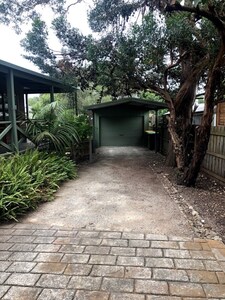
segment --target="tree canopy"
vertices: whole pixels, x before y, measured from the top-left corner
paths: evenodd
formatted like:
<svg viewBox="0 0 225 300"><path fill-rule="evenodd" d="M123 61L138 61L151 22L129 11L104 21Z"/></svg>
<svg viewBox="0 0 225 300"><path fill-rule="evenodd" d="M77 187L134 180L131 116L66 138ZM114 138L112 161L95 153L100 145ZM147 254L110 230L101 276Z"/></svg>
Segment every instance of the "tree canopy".
<svg viewBox="0 0 225 300"><path fill-rule="evenodd" d="M225 63L224 59L225 49L225 4L223 0L187 0L183 1L165 0L95 0L89 14L89 23L93 31L98 32L98 37L82 35L79 30L73 27L67 19L69 6L82 1L78 0L69 5L67 0L26 0L18 2L14 1L7 5L0 5L0 12L5 12L5 16L1 15L4 22L21 21L28 17L32 19L32 26L22 44L27 52L27 58L39 66L41 70L57 77L63 77L73 81L76 77L82 89L93 87L102 87L100 94L101 98L105 94L111 95L113 99L136 92L151 91L161 96L168 105L170 112L168 120L168 127L176 156L177 167L181 175L181 183L187 185L194 185L203 159L206 152L209 137L214 105L223 99L224 89ZM190 150L190 137L192 117L192 107L198 91L205 90L205 109L201 124L196 130L195 146ZM57 53L53 51L48 43L48 27L36 9L41 5L51 5L55 13L55 17L52 23L52 27L62 46L61 52ZM13 19L13 14L20 12L19 17Z"/></svg>

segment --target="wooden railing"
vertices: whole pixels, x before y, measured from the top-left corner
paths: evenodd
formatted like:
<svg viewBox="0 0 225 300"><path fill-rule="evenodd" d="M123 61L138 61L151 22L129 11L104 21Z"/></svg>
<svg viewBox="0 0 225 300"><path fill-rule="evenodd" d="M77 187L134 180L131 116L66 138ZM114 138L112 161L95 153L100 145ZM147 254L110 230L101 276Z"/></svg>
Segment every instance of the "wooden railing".
<svg viewBox="0 0 225 300"><path fill-rule="evenodd" d="M7 151L12 152L15 150L15 146L12 142L11 138L11 134L13 127L11 122L9 121L0 121L0 146L1 146ZM24 121L17 121L16 128L18 137L19 137L17 142L18 144L18 146L22 143L27 136L24 130L21 126L24 126L21 124L25 124Z"/></svg>

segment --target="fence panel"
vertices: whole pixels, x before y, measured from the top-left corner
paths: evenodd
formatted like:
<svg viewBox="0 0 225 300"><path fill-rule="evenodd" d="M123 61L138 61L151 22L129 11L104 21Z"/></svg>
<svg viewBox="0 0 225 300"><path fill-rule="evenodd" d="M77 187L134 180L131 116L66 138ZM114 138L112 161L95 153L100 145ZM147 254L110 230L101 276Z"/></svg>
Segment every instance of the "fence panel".
<svg viewBox="0 0 225 300"><path fill-rule="evenodd" d="M212 127L211 132L207 153L204 159L202 168L205 172L214 177L224 182L225 182L225 127L223 126L215 126L217 127Z"/></svg>

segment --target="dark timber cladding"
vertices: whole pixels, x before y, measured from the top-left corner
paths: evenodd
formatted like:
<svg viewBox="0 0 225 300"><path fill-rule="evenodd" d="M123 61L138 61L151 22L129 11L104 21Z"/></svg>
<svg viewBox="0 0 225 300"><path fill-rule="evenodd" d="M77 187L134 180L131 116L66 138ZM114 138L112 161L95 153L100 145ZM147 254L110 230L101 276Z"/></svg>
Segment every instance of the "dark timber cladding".
<svg viewBox="0 0 225 300"><path fill-rule="evenodd" d="M19 138L22 134L22 130L18 125L18 117L25 119L27 117L26 113L28 112L28 95L30 94L49 93L51 101L54 101L54 93L70 92L74 89L70 86L66 85L62 82L45 75L35 72L26 69L4 61L0 60L0 147L5 148L8 152L18 151L20 142Z"/></svg>
<svg viewBox="0 0 225 300"><path fill-rule="evenodd" d="M137 98L126 98L115 101L93 105L86 107L89 111L92 111L93 117L93 136L94 148L105 146L144 146L144 132L149 129L149 111L155 111L157 117L157 110L163 109L167 107L165 103L150 101Z"/></svg>

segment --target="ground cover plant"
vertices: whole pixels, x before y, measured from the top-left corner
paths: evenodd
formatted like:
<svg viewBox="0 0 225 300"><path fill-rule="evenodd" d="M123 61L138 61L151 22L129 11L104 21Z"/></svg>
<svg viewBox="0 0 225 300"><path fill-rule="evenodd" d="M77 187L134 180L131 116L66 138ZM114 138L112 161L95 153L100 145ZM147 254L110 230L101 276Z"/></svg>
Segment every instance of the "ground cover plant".
<svg viewBox="0 0 225 300"><path fill-rule="evenodd" d="M77 175L76 168L73 162L64 156L60 156L54 153L41 152L41 151L36 150L34 151L29 151L23 154L18 154L8 157L0 157L0 221L9 220L17 220L17 218L25 213L29 210L36 208L40 202L51 200L54 193L58 188L60 183L68 179L74 179Z"/></svg>

